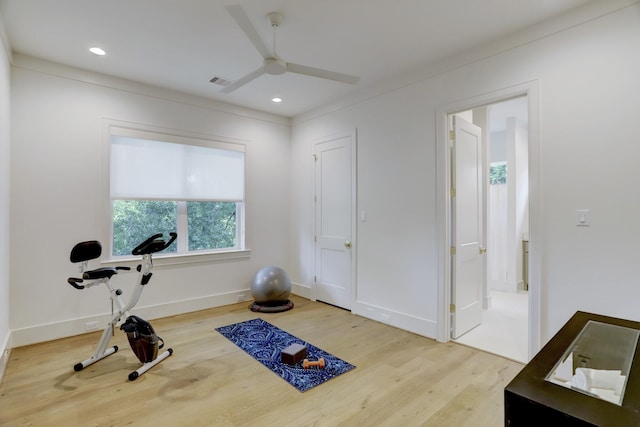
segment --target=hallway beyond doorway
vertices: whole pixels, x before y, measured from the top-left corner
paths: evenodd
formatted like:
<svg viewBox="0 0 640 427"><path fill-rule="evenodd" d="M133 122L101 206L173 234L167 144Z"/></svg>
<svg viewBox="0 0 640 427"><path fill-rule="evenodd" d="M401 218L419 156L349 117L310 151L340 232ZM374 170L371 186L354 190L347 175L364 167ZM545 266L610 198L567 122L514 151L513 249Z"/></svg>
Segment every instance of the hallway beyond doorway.
<svg viewBox="0 0 640 427"><path fill-rule="evenodd" d="M458 343L479 349L523 363L528 362L528 291L513 292L491 291L492 307L487 310L483 310L481 324L464 335L454 341Z"/></svg>

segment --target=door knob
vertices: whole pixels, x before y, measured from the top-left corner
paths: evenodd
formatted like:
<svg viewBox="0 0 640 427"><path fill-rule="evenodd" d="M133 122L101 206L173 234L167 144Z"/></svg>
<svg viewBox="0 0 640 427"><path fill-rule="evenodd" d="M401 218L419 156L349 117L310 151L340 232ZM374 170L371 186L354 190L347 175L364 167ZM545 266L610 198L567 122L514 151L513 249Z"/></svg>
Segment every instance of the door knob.
<svg viewBox="0 0 640 427"><path fill-rule="evenodd" d="M346 248L350 249L352 245L353 244L349 241L346 241L344 244L345 248Z"/></svg>
<svg viewBox="0 0 640 427"><path fill-rule="evenodd" d="M479 249L480 254L485 254L487 251L486 247L482 247L482 245Z"/></svg>

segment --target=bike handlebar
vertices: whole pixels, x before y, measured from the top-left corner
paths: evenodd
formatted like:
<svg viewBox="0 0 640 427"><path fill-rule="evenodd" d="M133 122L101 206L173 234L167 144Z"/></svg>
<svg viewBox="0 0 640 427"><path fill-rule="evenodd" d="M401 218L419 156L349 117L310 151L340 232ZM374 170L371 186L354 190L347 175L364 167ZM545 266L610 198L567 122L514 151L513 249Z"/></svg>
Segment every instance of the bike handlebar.
<svg viewBox="0 0 640 427"><path fill-rule="evenodd" d="M156 234L150 237L137 246L132 250L132 255L142 255L154 253L159 252L167 248L176 240L177 236L177 232L169 232L170 237L168 241L166 241L162 238L163 234L161 233Z"/></svg>
<svg viewBox="0 0 640 427"><path fill-rule="evenodd" d="M80 285L78 284L83 282L83 279L79 278L69 278L67 282L75 288L80 290L85 288L85 286L84 285Z"/></svg>

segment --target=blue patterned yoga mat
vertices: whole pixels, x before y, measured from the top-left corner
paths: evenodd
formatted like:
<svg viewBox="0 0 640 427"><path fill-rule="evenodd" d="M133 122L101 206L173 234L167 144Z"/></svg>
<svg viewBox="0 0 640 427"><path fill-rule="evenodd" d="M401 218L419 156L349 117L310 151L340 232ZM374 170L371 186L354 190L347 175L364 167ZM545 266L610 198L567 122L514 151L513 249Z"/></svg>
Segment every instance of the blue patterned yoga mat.
<svg viewBox="0 0 640 427"><path fill-rule="evenodd" d="M259 318L251 320L217 328L216 330L254 358L302 392L306 391L356 367L280 329ZM307 358L314 361L324 357L326 365L324 369L315 368L303 369L301 361L295 365L290 365L280 362L281 350L295 343L305 345L307 349Z"/></svg>

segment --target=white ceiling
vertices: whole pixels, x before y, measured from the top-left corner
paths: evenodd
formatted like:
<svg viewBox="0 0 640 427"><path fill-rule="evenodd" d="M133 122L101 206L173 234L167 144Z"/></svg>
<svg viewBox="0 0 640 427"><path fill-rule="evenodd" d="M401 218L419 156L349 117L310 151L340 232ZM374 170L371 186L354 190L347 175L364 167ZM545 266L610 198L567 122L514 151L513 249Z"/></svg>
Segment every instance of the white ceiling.
<svg viewBox="0 0 640 427"><path fill-rule="evenodd" d="M399 75L536 24L591 2L591 0L54 0L0 0L0 11L12 51L72 66L291 117L303 113ZM287 61L360 76L358 84L352 85L288 73L278 76L264 75L228 95L220 92L222 88L208 82L214 76L235 80L261 66L263 59L225 9L226 4L240 4L268 46L272 46L273 34L265 14L276 10L285 16L277 32L277 54ZM108 51L106 56L98 57L87 52L91 45L97 45ZM285 99L280 105L269 100L276 95Z"/></svg>

